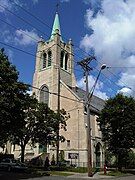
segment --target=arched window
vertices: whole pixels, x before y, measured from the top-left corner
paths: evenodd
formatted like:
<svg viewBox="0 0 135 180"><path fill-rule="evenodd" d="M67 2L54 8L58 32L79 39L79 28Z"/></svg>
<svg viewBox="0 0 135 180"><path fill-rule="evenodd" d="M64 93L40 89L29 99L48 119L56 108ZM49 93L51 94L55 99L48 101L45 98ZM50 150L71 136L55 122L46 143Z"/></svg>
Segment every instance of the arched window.
<svg viewBox="0 0 135 180"><path fill-rule="evenodd" d="M50 50L48 53L48 66L51 66L52 58L52 52Z"/></svg>
<svg viewBox="0 0 135 180"><path fill-rule="evenodd" d="M95 148L96 160L96 167L100 167L101 159L101 154L100 150L101 148L101 144L99 143L98 142Z"/></svg>
<svg viewBox="0 0 135 180"><path fill-rule="evenodd" d="M43 55L43 68L46 68L46 60L47 56L45 52Z"/></svg>
<svg viewBox="0 0 135 180"><path fill-rule="evenodd" d="M47 86L43 86L40 90L40 102L42 102L48 105L49 101L49 90Z"/></svg>
<svg viewBox="0 0 135 180"><path fill-rule="evenodd" d="M40 69L46 68L46 67L47 54L46 53L42 53L40 63Z"/></svg>
<svg viewBox="0 0 135 180"><path fill-rule="evenodd" d="M63 69L63 65L64 53L65 52L61 51L60 64L60 65Z"/></svg>
<svg viewBox="0 0 135 180"><path fill-rule="evenodd" d="M66 54L65 57L65 70L67 70L68 66L68 54Z"/></svg>

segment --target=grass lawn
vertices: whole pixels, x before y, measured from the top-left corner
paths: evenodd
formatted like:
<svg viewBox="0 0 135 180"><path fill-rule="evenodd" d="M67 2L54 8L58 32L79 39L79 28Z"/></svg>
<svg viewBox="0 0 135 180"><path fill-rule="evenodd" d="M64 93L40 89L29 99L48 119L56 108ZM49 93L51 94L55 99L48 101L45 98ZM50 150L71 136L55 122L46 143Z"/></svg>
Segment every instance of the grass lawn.
<svg viewBox="0 0 135 180"><path fill-rule="evenodd" d="M78 168L71 167L73 168L68 168L67 171L71 172L82 173L86 173L88 171L86 167L76 167Z"/></svg>
<svg viewBox="0 0 135 180"><path fill-rule="evenodd" d="M109 176L117 176L117 177L121 176L125 176L126 174L126 176L131 174L127 173L124 173L119 171L109 171L109 173L108 171L106 175ZM100 175L104 175L104 173L100 173Z"/></svg>
<svg viewBox="0 0 135 180"><path fill-rule="evenodd" d="M70 176L75 174L73 173L71 173L59 171L50 171L50 173L49 171L50 175L54 175L63 176Z"/></svg>

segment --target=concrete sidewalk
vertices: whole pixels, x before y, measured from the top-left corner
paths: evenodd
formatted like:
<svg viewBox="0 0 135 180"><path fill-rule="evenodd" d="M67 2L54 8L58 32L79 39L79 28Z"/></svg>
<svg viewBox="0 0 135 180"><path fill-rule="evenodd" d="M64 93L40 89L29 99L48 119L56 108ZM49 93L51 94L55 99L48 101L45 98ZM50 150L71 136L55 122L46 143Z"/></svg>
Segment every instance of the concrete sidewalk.
<svg viewBox="0 0 135 180"><path fill-rule="evenodd" d="M88 179L114 179L115 177L114 176L110 176L102 175L100 175L104 173L102 172L98 173L100 172L98 172L94 174L93 177L88 177L88 174L86 173L77 173L73 175L66 177L69 178L67 177L72 178L79 179L79 178L83 179L81 178Z"/></svg>

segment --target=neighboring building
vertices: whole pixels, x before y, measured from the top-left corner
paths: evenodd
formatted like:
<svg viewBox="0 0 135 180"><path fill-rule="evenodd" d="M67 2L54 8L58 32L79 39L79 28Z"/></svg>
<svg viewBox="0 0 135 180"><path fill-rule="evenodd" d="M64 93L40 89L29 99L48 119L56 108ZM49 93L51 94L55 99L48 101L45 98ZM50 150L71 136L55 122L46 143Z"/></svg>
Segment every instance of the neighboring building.
<svg viewBox="0 0 135 180"><path fill-rule="evenodd" d="M60 134L64 135L66 141L60 144L60 151L64 156L65 160L69 160L71 163L76 164L80 166L87 166L87 141L86 132L87 128L86 121L86 113L84 110L84 105L85 91L77 87L74 73L74 60L73 47L71 39L66 43L63 40L60 29L59 16L56 12L52 32L49 40L46 41L42 39L38 42L35 71L33 79L33 87L40 88L38 89L33 88L33 91L40 102L46 103L52 110L56 111L58 106L58 84L59 66L60 68L60 109L65 108L66 112L70 114L70 117L67 121L67 131L60 130ZM93 166L103 166L104 157L103 144L101 140L101 134L96 120L101 109L103 108L104 102L103 100L95 96L93 96L91 104L91 115L92 139L92 158ZM56 154L56 147L49 147L50 159L53 154Z"/></svg>

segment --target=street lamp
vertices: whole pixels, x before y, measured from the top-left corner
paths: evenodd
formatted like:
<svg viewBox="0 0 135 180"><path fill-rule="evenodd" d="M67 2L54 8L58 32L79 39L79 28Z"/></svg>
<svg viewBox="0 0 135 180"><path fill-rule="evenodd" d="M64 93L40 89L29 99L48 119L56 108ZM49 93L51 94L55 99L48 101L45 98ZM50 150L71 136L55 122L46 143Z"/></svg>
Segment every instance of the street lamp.
<svg viewBox="0 0 135 180"><path fill-rule="evenodd" d="M91 93L89 93L90 97L88 97L88 102L90 98L90 101L92 97L96 86L98 80L102 70L103 70L107 67L106 64L102 64L97 77L93 86L91 89Z"/></svg>
<svg viewBox="0 0 135 180"><path fill-rule="evenodd" d="M90 104L95 88L100 75L102 70L106 68L106 64L102 64L99 72L94 84L92 88L91 93L89 93L88 78L88 74L89 74L87 70L86 69L85 75L86 73L86 96L87 100L86 98L87 115L87 150L88 148L87 152L88 151L87 157L88 165L88 176L91 177L93 176L92 169L92 159L91 146L92 148L91 143L91 130L90 115Z"/></svg>

